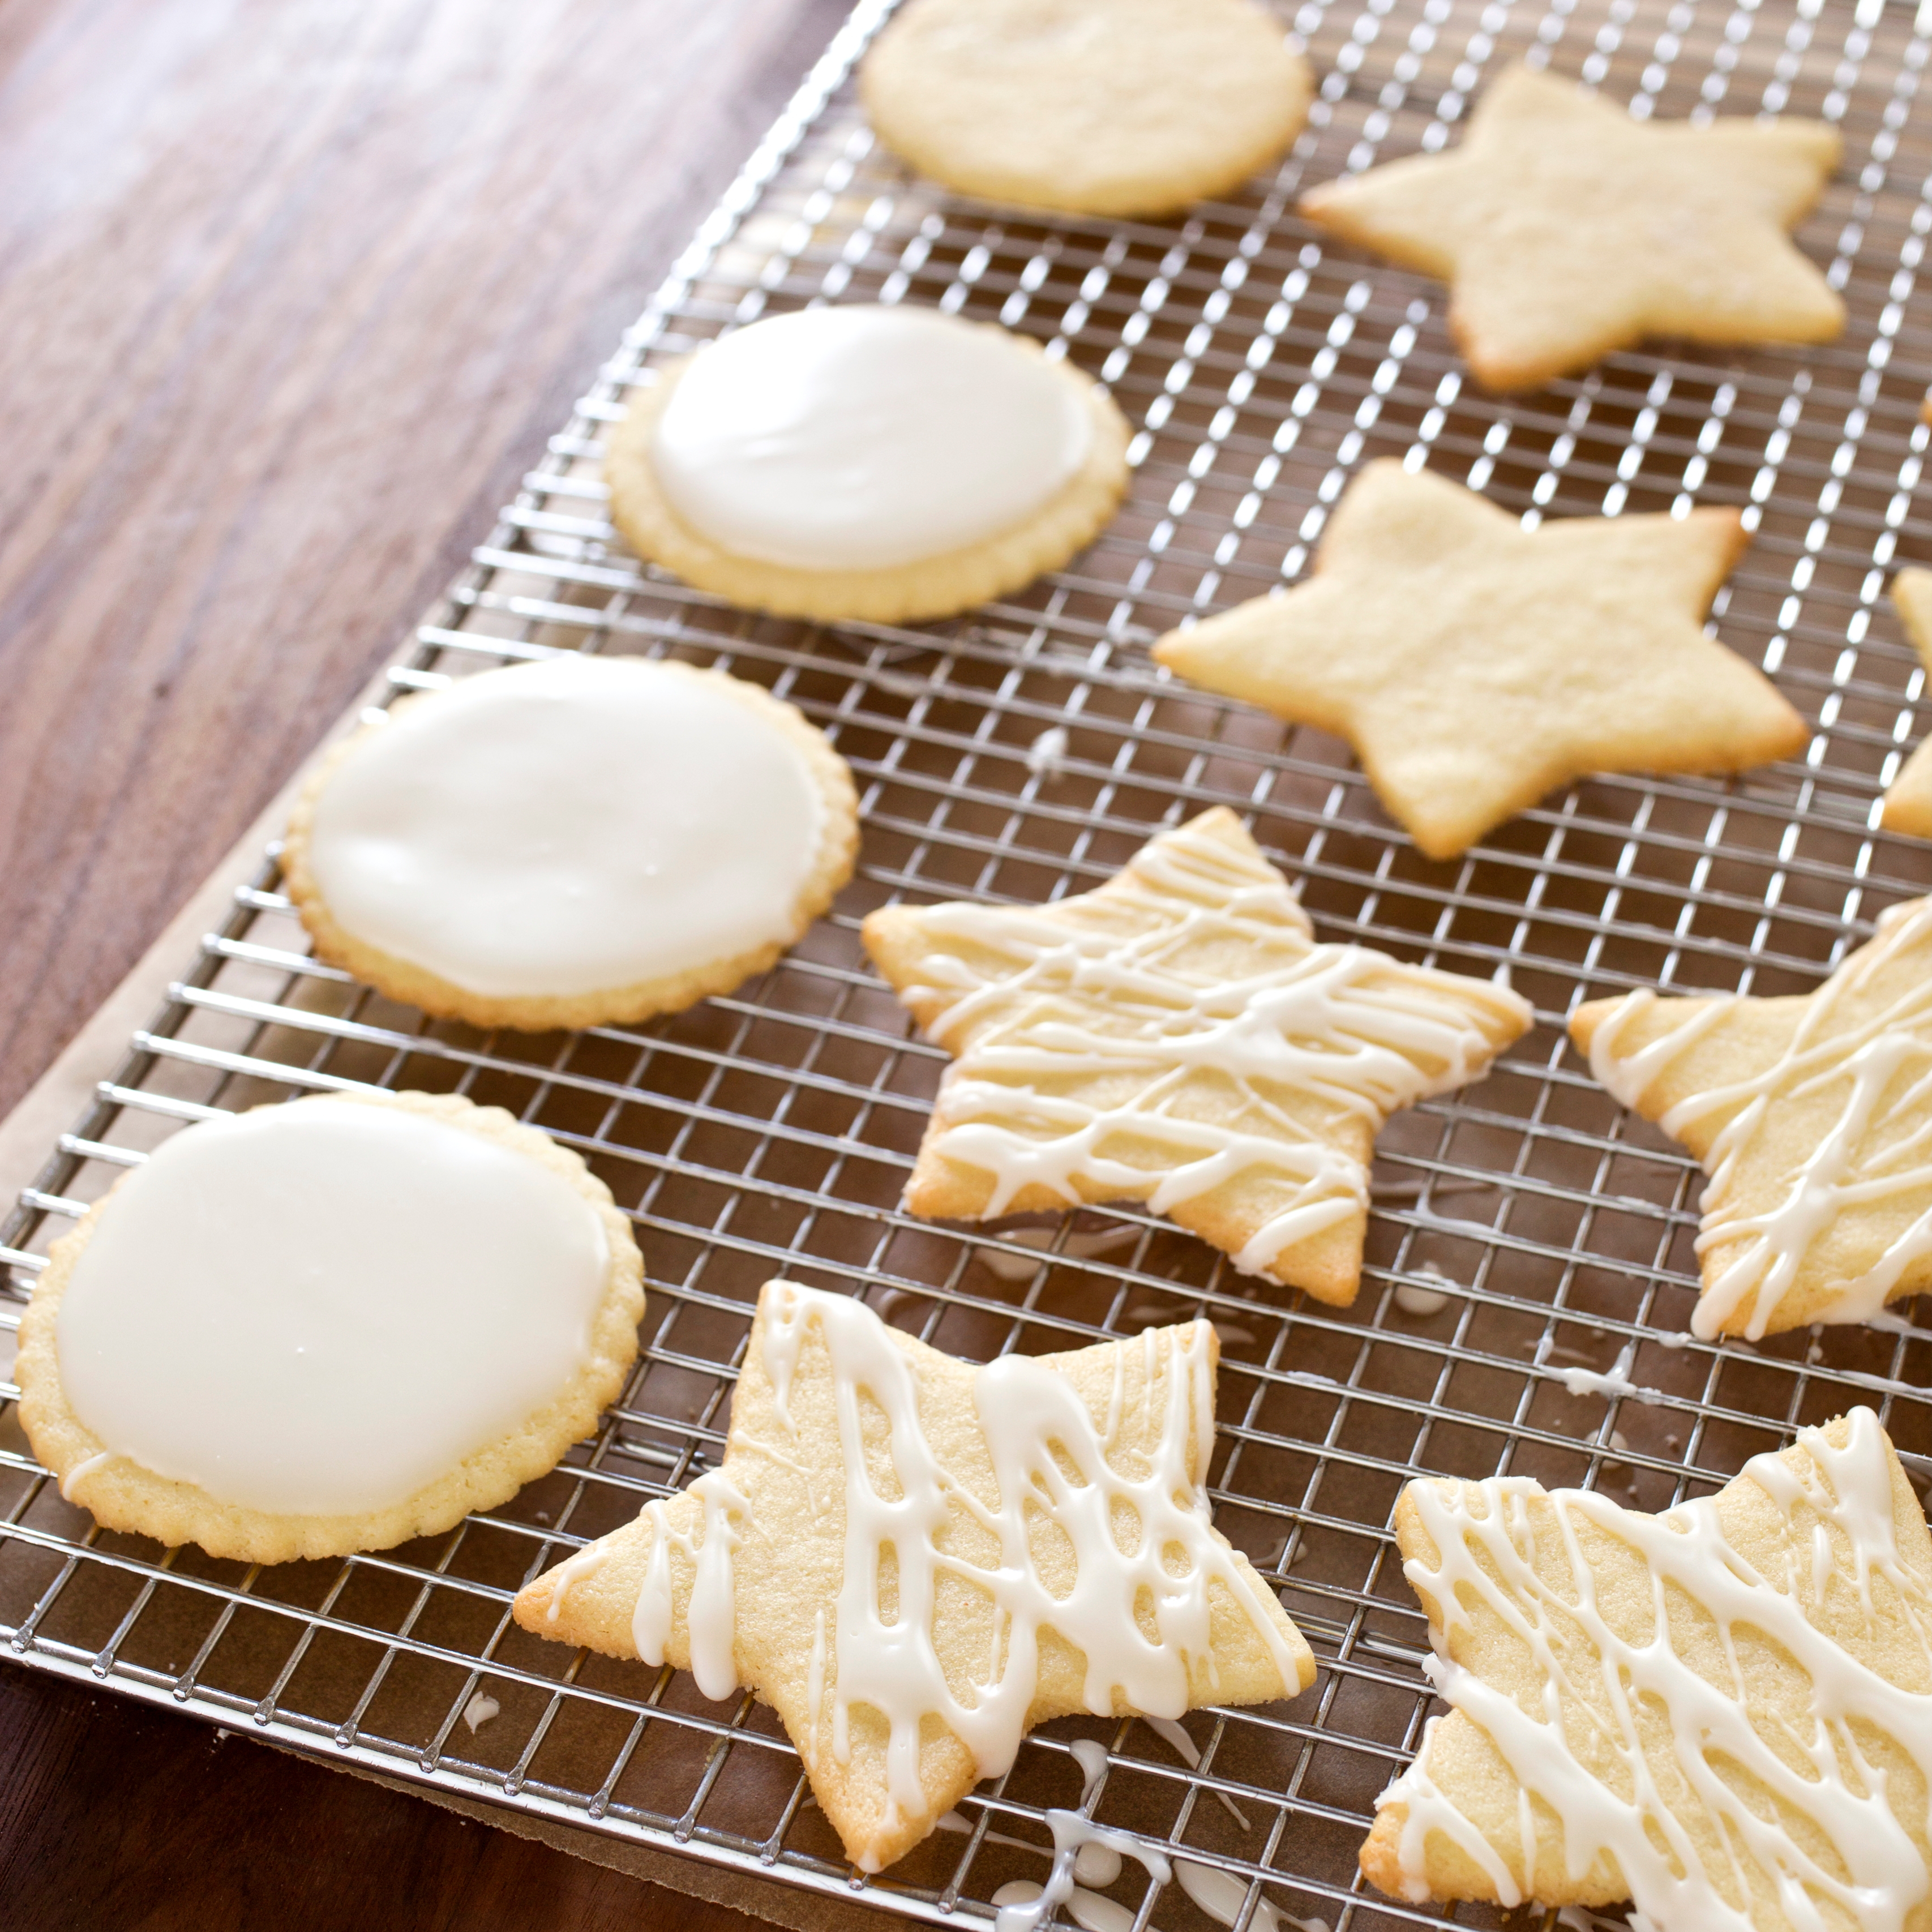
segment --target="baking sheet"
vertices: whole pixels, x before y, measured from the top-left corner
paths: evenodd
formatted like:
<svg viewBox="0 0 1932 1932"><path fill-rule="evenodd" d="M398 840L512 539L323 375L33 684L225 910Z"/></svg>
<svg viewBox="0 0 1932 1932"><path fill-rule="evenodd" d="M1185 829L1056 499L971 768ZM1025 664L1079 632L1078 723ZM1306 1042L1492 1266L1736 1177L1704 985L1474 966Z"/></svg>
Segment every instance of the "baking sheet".
<svg viewBox="0 0 1932 1932"><path fill-rule="evenodd" d="M1932 560L1918 488L1932 343L1918 288L1932 157L1919 92L1928 44L1901 8L1344 0L1286 14L1325 79L1310 130L1280 170L1237 199L1157 225L1025 218L951 198L872 152L845 70L884 10L863 6L387 682L392 693L556 648L670 653L760 680L802 707L854 764L864 800L862 867L833 913L770 975L688 1014L640 1028L530 1038L429 1023L313 964L267 861L190 923L152 1017L112 1022L128 1051L75 1105L2 1234L20 1291L81 1206L184 1120L345 1082L455 1089L514 1110L582 1151L635 1217L652 1294L639 1372L600 1434L512 1503L439 1538L341 1562L254 1568L98 1532L32 1464L9 1403L0 1416L0 1622L22 1662L162 1702L550 1831L779 1882L834 1921L861 1899L927 1918L983 1918L1000 1884L1045 1874L1043 1811L1079 1792L1070 1740L1095 1737L1112 1755L1094 1812L1243 1880L1250 1899L1333 1926L1438 1916L1360 1894L1353 1862L1376 1793L1407 1758L1429 1708L1422 1628L1386 1529L1400 1484L1415 1469L1592 1484L1650 1509L1709 1490L1796 1425L1871 1401L1917 1476L1932 1470L1927 1342L1916 1325L1680 1346L1694 1294L1695 1172L1597 1088L1562 1042L1575 1002L1634 985L1802 991L1932 877L1927 847L1875 831L1877 796L1921 731L1923 676L1882 593L1896 563ZM767 1712L700 1699L688 1678L575 1655L514 1630L508 1601L522 1580L716 1460L756 1288L773 1274L865 1292L887 1317L963 1355L1048 1349L1204 1313L1223 1329L1216 1520L1278 1583L1322 1664L1317 1685L1292 1704L1190 1718L1195 1766L1144 1724L1070 1720L1046 1727L946 1832L876 1881L850 1874ZM1164 823L1232 803L1296 880L1322 934L1481 974L1505 964L1540 1022L1488 1081L1401 1118L1382 1137L1364 1288L1353 1310L1329 1310L1236 1276L1214 1252L1132 1211L1013 1226L926 1228L896 1204L941 1064L864 964L856 923L893 896L1038 902L1096 884ZM1340 746L1168 681L1145 650L1172 623L1296 578L1346 477L1379 454L1427 465L1527 515L1743 506L1754 542L1713 613L1718 635L1770 671L1817 729L1805 757L1736 782L1602 778L1554 796L1456 863L1424 862L1385 820ZM598 442L632 382L732 323L823 298L926 302L1029 332L1108 383L1136 428L1134 489L1116 523L1071 568L971 617L919 628L808 626L745 615L636 566L602 521ZM1635 352L1528 398L1486 398L1462 380L1434 284L1324 243L1290 212L1300 184L1446 141L1486 76L1522 56L1666 114L1786 108L1841 122L1847 160L1800 239L1844 287L1852 320L1828 350ZM1131 1861L1111 1896L1171 1932L1208 1923L1176 1887L1154 1895ZM1564 1370L1614 1372L1639 1394L1571 1394ZM1445 1292L1437 1314L1404 1315L1402 1283ZM472 1732L462 1714L480 1689L500 1709Z"/></svg>

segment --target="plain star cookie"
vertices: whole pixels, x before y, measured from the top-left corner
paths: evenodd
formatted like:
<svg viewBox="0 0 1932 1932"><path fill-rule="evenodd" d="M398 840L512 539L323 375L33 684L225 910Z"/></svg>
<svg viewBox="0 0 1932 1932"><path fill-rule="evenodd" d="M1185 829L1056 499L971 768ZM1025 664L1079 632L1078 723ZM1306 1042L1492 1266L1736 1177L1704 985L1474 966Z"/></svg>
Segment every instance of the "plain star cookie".
<svg viewBox="0 0 1932 1932"><path fill-rule="evenodd" d="M610 433L603 467L614 522L638 554L737 604L800 617L898 623L949 615L1010 593L1069 561L1109 520L1127 485L1128 424L1105 390L1084 373L1016 333L919 308L856 304L817 308L754 322L668 366Z"/></svg>
<svg viewBox="0 0 1932 1932"><path fill-rule="evenodd" d="M1374 1885L1413 1902L1468 1899L1599 1908L1630 1901L1632 1924L1711 1932L1788 1932L1792 1925L1898 1932L1923 1921L1932 1879L1926 1800L1932 1757L1932 1542L1912 1486L1873 1412L1862 1407L1750 1463L1718 1493L1654 1516L1622 1508L1598 1492L1546 1490L1528 1478L1412 1482L1398 1503L1396 1527L1406 1570L1430 1618L1432 1682L1450 1709L1428 1724L1416 1762L1384 1792L1360 1863Z"/></svg>
<svg viewBox="0 0 1932 1932"><path fill-rule="evenodd" d="M1559 519L1533 530L1461 486L1384 459L1367 464L1347 489L1321 536L1312 580L1166 634L1154 647L1156 660L1194 683L1347 739L1382 802L1430 857L1456 856L1498 824L1570 780L1603 771L1733 772L1798 752L1808 740L1804 723L1762 674L1702 633L1703 614L1748 540L1735 511Z"/></svg>
<svg viewBox="0 0 1932 1932"><path fill-rule="evenodd" d="M400 701L325 759L298 800L281 857L286 887L320 956L398 1000L480 1026L542 1030L630 1022L724 992L770 966L827 907L850 874L857 846L856 795L846 764L794 707L748 682L673 661L568 656L480 674Z"/></svg>
<svg viewBox="0 0 1932 1932"><path fill-rule="evenodd" d="M1282 24L1252 0L912 0L884 31L860 71L860 94L882 142L926 174L963 192L1024 206L1112 216L1158 216L1232 190L1287 149L1304 124L1314 86L1306 62L1285 45Z"/></svg>
<svg viewBox="0 0 1932 1932"><path fill-rule="evenodd" d="M124 1175L54 1246L20 1328L20 1418L36 1456L102 1526L254 1563L343 1555L439 1532L549 1470L619 1393L636 1352L643 1265L626 1220L580 1159L505 1112L449 1095L367 1091L306 1099L190 1125Z"/></svg>
<svg viewBox="0 0 1932 1932"><path fill-rule="evenodd" d="M1914 750L1885 794L1880 821L1885 829L1932 838L1932 738L1927 739ZM1906 632L1932 678L1932 571L1910 567L1898 572L1891 586L1891 595Z"/></svg>
<svg viewBox="0 0 1932 1932"><path fill-rule="evenodd" d="M979 1780L1004 1774L1032 1726L1071 1713L1177 1718L1203 1702L1250 1704L1294 1695L1315 1674L1309 1648L1249 1562L1211 1527L1202 1490L1214 1442L1216 1336L1204 1322L1042 1358L1009 1355L976 1369L886 1325L860 1300L776 1281L763 1289L734 1396L723 1465L526 1586L514 1610L525 1630L615 1655L691 1669L707 1697L748 1688L776 1711L802 1759L817 1799L860 1868L875 1873L910 1850Z"/></svg>
<svg viewBox="0 0 1932 1932"><path fill-rule="evenodd" d="M1761 998L1744 995L1661 998L1646 989L1579 1007L1569 1029L1596 1078L1618 1099L1682 1142L1707 1171L1698 1246L1702 1283L1691 1328L1701 1337L1738 1334L1754 1339L1808 1324L1868 1320L1892 1300L1932 1287L1932 898L1894 906L1880 919L1876 934L1810 994Z"/></svg>
<svg viewBox="0 0 1932 1932"><path fill-rule="evenodd" d="M1231 811L1219 808L1153 839L1118 875L1097 890L1044 907L889 907L868 916L862 934L871 956L929 1035L952 1054L904 1200L908 1212L928 1219L976 1219L1088 1203L1138 1200L1231 1256L1236 1267L1346 1306L1358 1290L1367 1215L1367 1169L1376 1133L1391 1112L1476 1078L1532 1022L1528 1004L1496 983L1408 965L1363 947L1317 944L1295 895Z"/></svg>
<svg viewBox="0 0 1932 1932"><path fill-rule="evenodd" d="M1519 66L1504 72L1478 102L1466 137L1448 154L1410 157L1316 188L1301 199L1301 212L1336 236L1452 284L1448 322L1474 374L1492 389L1525 388L1588 367L1606 353L1658 334L1716 344L1828 342L1841 332L1844 306L1821 272L1789 239L1789 231L1816 202L1842 148L1839 133L1818 121L1724 118L1707 126L1636 120L1576 87Z"/></svg>

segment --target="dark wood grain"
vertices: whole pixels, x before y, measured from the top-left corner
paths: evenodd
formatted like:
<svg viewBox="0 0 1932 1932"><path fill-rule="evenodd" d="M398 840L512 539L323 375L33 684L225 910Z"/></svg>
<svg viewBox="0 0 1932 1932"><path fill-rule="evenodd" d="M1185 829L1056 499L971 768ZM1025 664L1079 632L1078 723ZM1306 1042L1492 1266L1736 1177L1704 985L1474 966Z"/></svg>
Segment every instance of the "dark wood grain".
<svg viewBox="0 0 1932 1932"><path fill-rule="evenodd" d="M446 580L838 22L844 0L0 0L0 1112L31 1083L265 803ZM0 1922L43 1931L304 1926L746 1928L753 1922L660 1892L247 1742L0 1668Z"/></svg>
<svg viewBox="0 0 1932 1932"><path fill-rule="evenodd" d="M758 1921L644 1883L181 1716L125 1708L116 1700L0 1670L0 1922L25 1932L226 1932L407 1928L417 1932L749 1932Z"/></svg>
<svg viewBox="0 0 1932 1932"><path fill-rule="evenodd" d="M446 579L838 23L838 0L0 0L0 1112L42 1069L282 782Z"/></svg>

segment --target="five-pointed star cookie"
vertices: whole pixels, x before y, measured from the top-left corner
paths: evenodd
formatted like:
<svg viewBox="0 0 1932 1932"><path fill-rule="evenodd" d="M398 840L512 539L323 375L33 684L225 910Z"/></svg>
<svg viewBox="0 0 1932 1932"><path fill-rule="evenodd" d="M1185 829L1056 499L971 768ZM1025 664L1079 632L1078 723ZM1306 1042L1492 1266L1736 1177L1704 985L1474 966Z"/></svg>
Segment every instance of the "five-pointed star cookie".
<svg viewBox="0 0 1932 1932"><path fill-rule="evenodd" d="M1661 998L1646 990L1580 1006L1569 1029L1596 1078L1618 1098L1682 1142L1709 1174L1698 1244L1703 1285L1691 1326L1702 1337L1737 1333L1754 1339L1806 1324L1868 1319L1892 1300L1932 1287L1932 898L1895 906L1880 919L1876 934L1811 994L1762 998L1744 995Z"/></svg>
<svg viewBox="0 0 1932 1932"><path fill-rule="evenodd" d="M1434 1683L1450 1711L1428 1724L1416 1762L1384 1792L1360 1863L1372 1883L1400 1898L1600 1907L1632 1903L1631 1924L1680 1932L1789 1932L1792 1925L1901 1930L1923 1919L1932 1868L1924 1796L1932 1774L1932 1543L1914 1490L1874 1414L1862 1407L1751 1462L1718 1494L1652 1516L1582 1490L1546 1491L1529 1478L1412 1483L1397 1504L1396 1530L1406 1574L1429 1615Z"/></svg>
<svg viewBox="0 0 1932 1932"><path fill-rule="evenodd" d="M1927 738L1914 750L1885 794L1880 822L1886 829L1932 838L1932 737ZM1891 587L1892 597L1908 635L1932 676L1932 571L1910 567L1898 572Z"/></svg>
<svg viewBox="0 0 1932 1932"><path fill-rule="evenodd" d="M1348 739L1382 802L1430 857L1456 856L1496 825L1571 778L1604 771L1734 772L1796 752L1807 741L1804 722L1761 673L1702 634L1700 620L1747 540L1736 512L1565 519L1532 530L1462 486L1384 459L1368 464L1347 489L1322 537L1312 580L1166 635L1154 646L1156 660L1196 683Z"/></svg>
<svg viewBox="0 0 1932 1932"><path fill-rule="evenodd" d="M931 1219L967 1219L1118 1200L1141 1201L1232 1256L1237 1267L1346 1305L1358 1285L1374 1136L1390 1112L1475 1078L1532 1022L1528 1004L1494 982L1407 965L1362 947L1317 944L1294 893L1230 811L1219 808L1154 839L1118 875L1095 891L1046 907L891 907L868 917L862 935L874 960L932 1036L952 1054L904 1198L908 1211Z"/></svg>
<svg viewBox="0 0 1932 1932"><path fill-rule="evenodd" d="M1253 1703L1294 1694L1313 1679L1313 1658L1268 1586L1211 1526L1202 1493L1214 1440L1216 1335L1204 1322L1043 1358L1009 1355L976 1369L886 1325L860 1300L777 1281L763 1289L734 1397L724 1465L526 1586L515 1601L517 1621L537 1635L694 1670L700 1690L718 1699L744 1685L775 1708L804 1761L815 1796L856 1865L875 1872L904 1854L980 1779L1004 1772L1031 1726L1071 1713L1176 1718L1204 1702Z"/></svg>
<svg viewBox="0 0 1932 1932"><path fill-rule="evenodd" d="M1588 367L1606 353L1658 333L1718 344L1829 341L1843 328L1844 304L1786 232L1814 206L1841 151L1840 136L1822 122L1725 118L1705 127L1636 120L1564 82L1516 66L1502 74L1479 100L1465 140L1449 153L1408 158L1316 188L1300 202L1302 212L1337 236L1453 284L1448 322L1475 375L1492 389L1527 388Z"/></svg>

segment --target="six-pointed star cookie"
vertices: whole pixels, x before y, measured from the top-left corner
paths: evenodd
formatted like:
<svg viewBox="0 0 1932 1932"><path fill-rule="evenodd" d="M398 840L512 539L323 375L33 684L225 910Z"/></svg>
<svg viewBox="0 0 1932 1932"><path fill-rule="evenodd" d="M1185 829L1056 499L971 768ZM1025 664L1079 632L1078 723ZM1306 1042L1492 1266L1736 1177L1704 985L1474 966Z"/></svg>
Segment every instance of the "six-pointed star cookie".
<svg viewBox="0 0 1932 1932"><path fill-rule="evenodd" d="M1384 1792L1360 1863L1372 1883L1409 1900L1465 1899L1599 1907L1631 1901L1633 1923L1694 1932L1788 1932L1791 1925L1903 1928L1922 1918L1932 1866L1924 1795L1932 1774L1932 1542L1912 1486L1872 1411L1860 1408L1751 1462L1718 1494L1653 1516L1581 1490L1546 1491L1530 1478L1412 1483L1397 1504L1396 1530L1406 1574L1429 1615L1436 1687L1451 1708L1428 1725L1415 1763Z"/></svg>
<svg viewBox="0 0 1932 1932"><path fill-rule="evenodd" d="M1701 632L1702 614L1747 541L1736 512L1562 519L1532 530L1462 487L1386 459L1368 464L1346 492L1322 537L1312 580L1167 634L1154 646L1156 659L1194 682L1347 738L1384 804L1431 857L1456 856L1492 827L1570 778L1602 771L1734 772L1796 752L1807 741L1804 723L1762 674Z"/></svg>
<svg viewBox="0 0 1932 1932"><path fill-rule="evenodd" d="M529 1585L515 1601L518 1622L538 1635L695 1670L700 1688L716 1699L742 1684L775 1708L804 1760L815 1795L856 1864L875 1872L909 1850L979 1779L1004 1772L1032 1725L1074 1712L1175 1718L1200 1703L1267 1702L1304 1689L1315 1673L1309 1648L1262 1579L1210 1525L1202 1494L1214 1440L1215 1332L1204 1322L1042 1358L1008 1355L976 1369L887 1326L860 1300L778 1282L763 1289L734 1398L724 1466Z"/></svg>
<svg viewBox="0 0 1932 1932"><path fill-rule="evenodd" d="M1390 1112L1476 1078L1532 1022L1528 1004L1493 982L1405 964L1362 947L1317 944L1294 893L1230 811L1220 808L1157 838L1099 890L1046 907L891 907L868 917L862 935L873 958L932 1037L952 1054L904 1198L910 1212L932 1219L973 1218L1115 1200L1139 1200L1232 1256L1237 1266L1346 1305L1358 1284L1373 1138Z"/></svg>
<svg viewBox="0 0 1932 1932"><path fill-rule="evenodd" d="M1503 74L1479 101L1463 142L1448 154L1412 157L1315 188L1300 202L1302 212L1337 236L1452 284L1449 325L1477 377L1493 389L1532 387L1657 333L1719 344L1829 341L1843 328L1844 304L1786 232L1814 204L1840 152L1840 135L1822 122L1727 118L1705 127L1637 121L1568 83L1516 67Z"/></svg>
<svg viewBox="0 0 1932 1932"><path fill-rule="evenodd" d="M1597 1079L1618 1098L1682 1142L1709 1173L1698 1244L1703 1286L1691 1324L1700 1336L1739 1334L1754 1339L1806 1324L1865 1320L1891 1300L1932 1287L1932 898L1894 906L1879 920L1877 934L1810 994L1762 998L1742 995L1660 998L1646 990L1580 1006L1570 1028Z"/></svg>
<svg viewBox="0 0 1932 1932"><path fill-rule="evenodd" d="M1886 829L1932 838L1932 737L1927 738L1914 750L1885 794L1880 822ZM1910 567L1898 572L1890 589L1892 600L1910 638L1932 676L1932 570Z"/></svg>

